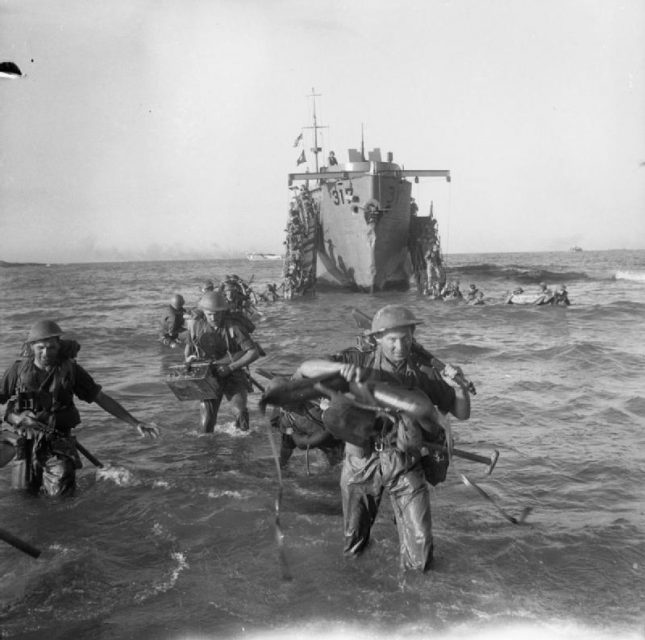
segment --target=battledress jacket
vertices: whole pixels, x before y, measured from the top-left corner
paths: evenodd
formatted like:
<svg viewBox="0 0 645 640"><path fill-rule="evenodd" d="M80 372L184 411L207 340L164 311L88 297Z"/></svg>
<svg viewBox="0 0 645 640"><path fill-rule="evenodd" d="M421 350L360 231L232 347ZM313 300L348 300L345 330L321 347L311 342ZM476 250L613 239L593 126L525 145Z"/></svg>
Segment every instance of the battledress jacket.
<svg viewBox="0 0 645 640"><path fill-rule="evenodd" d="M184 311L175 309L175 308L169 305L160 323L160 339L175 341L179 338L180 333L186 330L184 322Z"/></svg>
<svg viewBox="0 0 645 640"><path fill-rule="evenodd" d="M256 348L256 344L247 332L232 318L227 318L223 326L215 328L210 325L206 324L202 332L195 336L193 329L189 333L189 337L187 351L187 355L196 355L199 359L220 360L228 357L234 359L236 354ZM225 378L224 385L227 395L236 392L238 388L248 388L247 375L244 370L238 369Z"/></svg>
<svg viewBox="0 0 645 640"><path fill-rule="evenodd" d="M8 404L7 411L20 411L28 408L34 411L38 420L64 434L80 423L80 415L74 403L74 396L88 403L94 402L102 388L85 369L73 360L65 358L60 360L49 372L36 367L32 357L27 357L13 363L5 372L0 383L0 404ZM17 406L15 402L20 402L23 406Z"/></svg>

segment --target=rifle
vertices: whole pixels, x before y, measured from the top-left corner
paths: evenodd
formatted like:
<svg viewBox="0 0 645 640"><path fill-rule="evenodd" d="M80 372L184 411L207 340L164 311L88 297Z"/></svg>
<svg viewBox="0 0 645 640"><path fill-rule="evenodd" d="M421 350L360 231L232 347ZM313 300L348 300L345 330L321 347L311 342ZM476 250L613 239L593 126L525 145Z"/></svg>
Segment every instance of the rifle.
<svg viewBox="0 0 645 640"><path fill-rule="evenodd" d="M412 352L421 358L441 373L446 368L446 364L428 351L423 346L413 339L412 346ZM371 329L371 318L366 314L357 309L353 309L351 313L359 329L367 330ZM476 395L476 389L473 383L465 377L462 373L458 373L454 378L458 383L464 385L472 395Z"/></svg>
<svg viewBox="0 0 645 640"><path fill-rule="evenodd" d="M39 549L20 539L4 529L0 529L0 539L29 555L35 558L39 557L41 553Z"/></svg>
<svg viewBox="0 0 645 640"><path fill-rule="evenodd" d="M27 422L26 426L41 432L46 435L50 435L54 434L56 430L48 425L39 421L31 416L26 417ZM100 468L104 467L103 463L89 451L74 437L75 445L78 451L85 457L95 466ZM4 419L15 427L21 426L16 424L12 417L18 414L10 414ZM22 421L26 420L22 417Z"/></svg>

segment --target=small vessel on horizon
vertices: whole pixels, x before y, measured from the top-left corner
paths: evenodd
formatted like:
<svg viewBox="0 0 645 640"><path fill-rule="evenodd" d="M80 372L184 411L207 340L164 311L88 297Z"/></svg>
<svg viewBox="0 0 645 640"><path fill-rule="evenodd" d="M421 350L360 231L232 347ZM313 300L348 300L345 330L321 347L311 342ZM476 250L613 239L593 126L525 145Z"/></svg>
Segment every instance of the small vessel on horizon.
<svg viewBox="0 0 645 640"><path fill-rule="evenodd" d="M412 196L412 178L417 184L420 178L442 178L450 182L450 171L427 169L408 170L395 163L390 151L384 160L378 147L366 153L363 138L360 149L348 149L348 162L339 165L334 152L330 152L327 166L319 167L318 154L323 151L318 142L318 130L326 127L317 124L314 91L313 126L309 127L313 132L314 171L289 173L288 183L293 195L289 212L284 270L285 298L308 294L321 284L368 292L392 289L407 290L413 275L420 293L439 292L446 280L436 220L431 206L429 216L418 216L419 208ZM306 162L303 149L297 164Z"/></svg>
<svg viewBox="0 0 645 640"><path fill-rule="evenodd" d="M278 254L270 253L251 253L247 254L248 261L265 261L269 260L273 261L278 260L282 260L283 256Z"/></svg>

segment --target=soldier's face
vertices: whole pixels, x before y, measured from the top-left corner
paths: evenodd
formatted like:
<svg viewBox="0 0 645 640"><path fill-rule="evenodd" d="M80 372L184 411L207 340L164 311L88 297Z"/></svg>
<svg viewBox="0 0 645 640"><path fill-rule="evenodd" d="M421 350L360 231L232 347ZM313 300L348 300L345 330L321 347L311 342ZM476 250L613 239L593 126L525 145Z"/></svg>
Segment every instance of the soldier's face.
<svg viewBox="0 0 645 640"><path fill-rule="evenodd" d="M413 327L403 327L386 331L382 336L375 338L379 345L384 356L389 360L396 363L401 362L409 356L413 340Z"/></svg>
<svg viewBox="0 0 645 640"><path fill-rule="evenodd" d="M207 320L212 326L217 327L221 325L224 313L225 312L219 311L213 312L207 311L205 313Z"/></svg>
<svg viewBox="0 0 645 640"><path fill-rule="evenodd" d="M37 367L43 369L54 365L57 360L60 347L60 342L58 338L49 338L31 344L31 348L34 355L34 362Z"/></svg>

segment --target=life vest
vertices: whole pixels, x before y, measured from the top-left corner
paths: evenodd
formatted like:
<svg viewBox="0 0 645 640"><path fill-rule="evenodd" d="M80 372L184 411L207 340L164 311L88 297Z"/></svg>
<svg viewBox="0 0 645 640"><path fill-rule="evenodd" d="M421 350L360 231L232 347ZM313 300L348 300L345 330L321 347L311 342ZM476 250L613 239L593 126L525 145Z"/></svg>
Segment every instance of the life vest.
<svg viewBox="0 0 645 640"><path fill-rule="evenodd" d="M32 358L21 358L16 381L15 398L8 403L7 412L21 412L27 410L33 411L37 420L57 429L63 432L67 432L81 422L80 414L74 403L74 392L76 377L75 361L65 357L56 365L52 369L42 382Z"/></svg>
<svg viewBox="0 0 645 640"><path fill-rule="evenodd" d="M329 409L323 413L323 421L327 429L336 437L362 448L367 451L371 450L377 437L391 446L398 446L402 434L400 428L404 429L405 451L416 451L420 458L425 477L433 486L445 480L450 458L445 454L434 451L422 455L425 442L445 445L446 441L443 430L431 433L419 427L417 431L408 431L412 427L413 419L404 417L394 422L384 417L375 417L374 413L356 406L342 394L336 394L332 400ZM412 354L407 358L405 371L401 374L381 369L382 353L376 349L370 350L350 349L352 362L362 367L372 369L378 380L411 389L421 386L422 378L440 377L435 367L430 364L431 357L429 353ZM421 366L431 369L430 373L422 370Z"/></svg>

